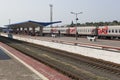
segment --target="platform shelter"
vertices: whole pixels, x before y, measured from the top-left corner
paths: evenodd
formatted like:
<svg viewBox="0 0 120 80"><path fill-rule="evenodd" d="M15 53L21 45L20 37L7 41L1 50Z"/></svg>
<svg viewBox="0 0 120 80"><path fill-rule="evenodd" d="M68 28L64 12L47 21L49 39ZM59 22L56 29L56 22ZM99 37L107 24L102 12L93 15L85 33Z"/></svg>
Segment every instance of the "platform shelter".
<svg viewBox="0 0 120 80"><path fill-rule="evenodd" d="M43 22L29 21L24 21L26 22L22 22L13 24L5 25L9 28L7 29L12 29L13 31L11 32L17 34L21 34L34 35L32 36L37 35L41 35L42 37L43 27L45 27L52 24L61 23L61 21L51 22Z"/></svg>

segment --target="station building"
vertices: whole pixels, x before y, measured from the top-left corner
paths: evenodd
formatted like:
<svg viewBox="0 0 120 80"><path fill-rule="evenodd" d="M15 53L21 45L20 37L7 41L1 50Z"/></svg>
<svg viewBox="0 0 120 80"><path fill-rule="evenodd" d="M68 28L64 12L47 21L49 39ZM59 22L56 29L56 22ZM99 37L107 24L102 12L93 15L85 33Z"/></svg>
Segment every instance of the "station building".
<svg viewBox="0 0 120 80"><path fill-rule="evenodd" d="M6 25L4 25L8 27L6 28L10 31L12 28L12 31L11 32L17 34L33 35L32 36L38 35L42 36L43 28L44 27L45 27L52 24L61 23L61 21L51 22L43 22L29 21L24 21L26 22L22 22L13 24Z"/></svg>

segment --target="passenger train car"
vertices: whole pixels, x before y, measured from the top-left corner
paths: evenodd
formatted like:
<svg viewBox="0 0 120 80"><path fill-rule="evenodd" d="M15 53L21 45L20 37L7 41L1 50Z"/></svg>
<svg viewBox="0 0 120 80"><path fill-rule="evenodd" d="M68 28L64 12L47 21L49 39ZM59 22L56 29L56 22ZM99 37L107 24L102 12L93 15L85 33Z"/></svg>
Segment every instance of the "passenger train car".
<svg viewBox="0 0 120 80"><path fill-rule="evenodd" d="M86 27L78 27L77 29L78 35L83 36L94 36L98 33L96 33L97 28L94 26L90 26Z"/></svg>
<svg viewBox="0 0 120 80"><path fill-rule="evenodd" d="M87 27L59 27L49 28L51 27L47 28L48 27L43 28L43 35L47 35L51 33L52 34L57 34L55 35L59 34L60 31L60 34L70 36L75 36L76 32L79 34L77 35L80 36L95 36L96 34L96 27L94 26L89 26ZM77 30L77 31L76 31L76 30Z"/></svg>
<svg viewBox="0 0 120 80"><path fill-rule="evenodd" d="M81 26L77 27L43 27L43 34L42 32L43 36L49 35L50 36L52 34L56 35L56 36L60 34L60 35L71 36L75 36L77 34L79 36L86 36L84 37L89 36L97 36L98 38L113 39L120 39L120 26L97 26L99 27L93 26ZM38 34L39 36L39 27L35 29L36 35ZM5 29L5 31L3 28L3 32L9 32L7 31L12 32L14 31L12 30ZM32 32L32 30L30 27L30 32Z"/></svg>
<svg viewBox="0 0 120 80"><path fill-rule="evenodd" d="M98 37L101 38L106 38L111 39L116 38L120 39L120 26L100 26L98 29Z"/></svg>
<svg viewBox="0 0 120 80"><path fill-rule="evenodd" d="M51 33L52 34L56 34L56 35L60 33L61 35L74 36L75 36L75 35L77 31L78 36L97 36L99 38L103 38L114 39L112 38L120 39L120 26L98 26L100 27L92 26L86 26L88 27L82 26L84 27L55 27L49 28L51 27L46 28L48 27L43 28L43 35L50 34Z"/></svg>

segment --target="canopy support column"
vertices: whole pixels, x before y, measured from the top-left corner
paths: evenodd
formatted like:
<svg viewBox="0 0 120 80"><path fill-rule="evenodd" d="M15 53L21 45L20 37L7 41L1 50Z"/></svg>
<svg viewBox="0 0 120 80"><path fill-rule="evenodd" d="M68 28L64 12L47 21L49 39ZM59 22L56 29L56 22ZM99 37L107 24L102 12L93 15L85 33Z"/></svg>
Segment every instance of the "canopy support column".
<svg viewBox="0 0 120 80"><path fill-rule="evenodd" d="M35 36L35 27L33 27L32 30L32 36Z"/></svg>
<svg viewBox="0 0 120 80"><path fill-rule="evenodd" d="M31 34L29 33L30 31L29 32L29 27L27 27L27 35Z"/></svg>
<svg viewBox="0 0 120 80"><path fill-rule="evenodd" d="M39 32L40 36L43 36L43 26L40 26L39 28Z"/></svg>

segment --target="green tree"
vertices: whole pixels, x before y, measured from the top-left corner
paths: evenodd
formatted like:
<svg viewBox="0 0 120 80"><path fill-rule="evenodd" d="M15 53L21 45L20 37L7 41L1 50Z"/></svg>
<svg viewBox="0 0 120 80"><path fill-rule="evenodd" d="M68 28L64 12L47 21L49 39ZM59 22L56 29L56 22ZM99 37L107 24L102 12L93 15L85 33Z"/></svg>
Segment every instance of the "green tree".
<svg viewBox="0 0 120 80"><path fill-rule="evenodd" d="M115 19L112 23L114 24L112 25L118 25L118 21L116 20Z"/></svg>
<svg viewBox="0 0 120 80"><path fill-rule="evenodd" d="M74 21L72 21L70 26L73 27L76 25L72 22Z"/></svg>

